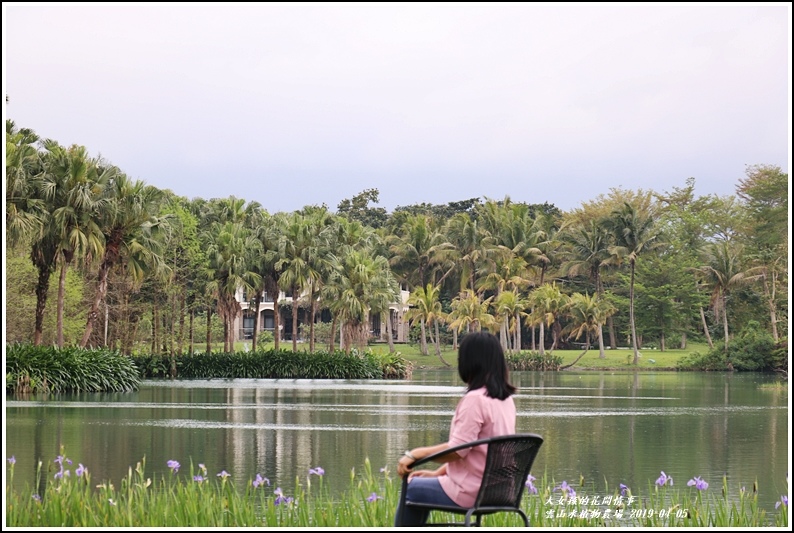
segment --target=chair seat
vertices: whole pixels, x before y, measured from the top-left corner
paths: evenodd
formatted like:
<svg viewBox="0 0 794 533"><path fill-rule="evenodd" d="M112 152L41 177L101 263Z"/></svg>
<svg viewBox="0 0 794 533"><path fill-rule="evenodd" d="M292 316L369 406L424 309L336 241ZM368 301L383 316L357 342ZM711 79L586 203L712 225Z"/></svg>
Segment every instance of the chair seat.
<svg viewBox="0 0 794 533"><path fill-rule="evenodd" d="M439 523L428 523L427 526L455 526L459 525L472 526L481 526L481 516L502 512L512 512L520 515L526 527L530 527L527 515L519 508L526 480L543 440L538 434L513 434L468 442L428 456L414 462L411 468L430 462L455 451L482 445L488 445L486 461L482 482L473 506L469 508L405 501L408 484L408 476L403 476L401 499L399 509L403 509L407 506L465 515L464 522L447 524Z"/></svg>

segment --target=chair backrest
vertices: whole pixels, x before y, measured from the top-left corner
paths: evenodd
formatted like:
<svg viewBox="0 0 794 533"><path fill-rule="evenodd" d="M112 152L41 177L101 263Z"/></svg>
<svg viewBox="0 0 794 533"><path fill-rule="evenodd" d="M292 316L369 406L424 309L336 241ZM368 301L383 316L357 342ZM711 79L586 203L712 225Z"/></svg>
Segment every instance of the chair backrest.
<svg viewBox="0 0 794 533"><path fill-rule="evenodd" d="M543 440L539 435L531 434L516 434L496 437L489 441L485 468L481 486L473 507L518 507L530 469L538 453Z"/></svg>

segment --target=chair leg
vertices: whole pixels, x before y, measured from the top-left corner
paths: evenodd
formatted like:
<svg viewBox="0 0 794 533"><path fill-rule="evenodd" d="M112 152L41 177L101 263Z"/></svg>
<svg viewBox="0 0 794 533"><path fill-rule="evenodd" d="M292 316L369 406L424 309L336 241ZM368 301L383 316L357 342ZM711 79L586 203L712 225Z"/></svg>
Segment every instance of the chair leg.
<svg viewBox="0 0 794 533"><path fill-rule="evenodd" d="M516 512L520 515L524 522L525 527L529 527L529 522L527 517L525 513L520 509L516 509Z"/></svg>

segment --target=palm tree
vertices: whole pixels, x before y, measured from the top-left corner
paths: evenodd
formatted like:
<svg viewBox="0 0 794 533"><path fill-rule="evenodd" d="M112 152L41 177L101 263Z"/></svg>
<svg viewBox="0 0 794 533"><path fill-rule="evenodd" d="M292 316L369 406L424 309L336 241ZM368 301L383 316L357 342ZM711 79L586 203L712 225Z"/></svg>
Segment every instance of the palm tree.
<svg viewBox="0 0 794 533"><path fill-rule="evenodd" d="M67 150L54 141L45 139L45 169L41 185L42 196L51 212L49 230L57 243L57 258L61 265L57 301L57 346L63 346L63 319L66 273L74 258L88 256L95 258L102 255L106 243L101 225L101 210L107 207L108 199L104 197L105 189L118 173L118 169L90 158L85 147L74 145Z"/></svg>
<svg viewBox="0 0 794 533"><path fill-rule="evenodd" d="M120 173L113 176L105 190L103 197L105 201L99 215L99 223L104 239L104 245L99 262L96 290L92 299L85 330L79 346L85 347L89 342L95 322L98 317L100 304L104 303L109 272L115 265L124 264L126 272L135 280L140 282L147 271L152 270L166 269L162 259L162 240L158 234L167 230L169 218L158 216L163 196L162 191L139 180L134 181Z"/></svg>
<svg viewBox="0 0 794 533"><path fill-rule="evenodd" d="M299 297L321 279L321 274L313 260L316 250L312 232L311 221L303 213L295 212L289 216L283 233L280 237L278 243L278 260L275 266L281 273L279 280L279 287L292 295L292 339L293 351L297 351Z"/></svg>
<svg viewBox="0 0 794 533"><path fill-rule="evenodd" d="M445 259L446 255L454 251L453 245L445 241L443 234L435 229L431 219L424 215L412 215L406 221L404 225L397 229L396 234L391 235L386 239L392 256L390 264L409 288L423 287L428 283L433 282L432 275L433 269Z"/></svg>
<svg viewBox="0 0 794 533"><path fill-rule="evenodd" d="M548 284L542 285L531 292L528 299L532 310L527 319L529 325L539 325L539 353L542 357L545 353L544 325L550 327L556 322L557 318L562 312L569 298L562 293L556 285L556 283Z"/></svg>
<svg viewBox="0 0 794 533"><path fill-rule="evenodd" d="M592 219L584 223L564 227L561 231L563 240L566 245L562 255L566 260L561 267L559 275L575 277L584 273L593 282L598 296L603 297L604 289L601 277L601 268L610 257L608 249L609 243L609 233L603 221ZM605 358L605 353L603 347L603 324L599 328L598 335L600 351L599 358Z"/></svg>
<svg viewBox="0 0 794 533"><path fill-rule="evenodd" d="M384 301L394 301L398 288L387 261L383 256L374 256L367 250L349 250L343 250L344 256L331 255L330 260L333 266L331 282L327 286L335 286L336 298L330 305L332 312L338 314L342 323L344 348L348 353L353 346L365 349L368 339L369 314L373 310L382 310Z"/></svg>
<svg viewBox="0 0 794 533"><path fill-rule="evenodd" d="M525 310L528 305L528 301L520 295L516 289L501 292L494 301L494 305L498 320L500 316L504 317L502 329L505 331L505 336L512 336L512 350L507 344L507 351L515 350L520 353L521 347L521 318L527 316Z"/></svg>
<svg viewBox="0 0 794 533"><path fill-rule="evenodd" d="M34 144L40 140L33 130L25 128L19 130L13 121L6 119L6 234L9 244L14 244L33 239L40 234L48 212L38 194L36 177L42 172L40 155Z"/></svg>
<svg viewBox="0 0 794 533"><path fill-rule="evenodd" d="M729 337L728 319L727 315L728 297L733 290L747 283L761 278L764 274L763 267L754 267L742 271L741 260L743 256L743 248L729 241L722 241L711 245L706 256L706 264L698 268L697 271L705 282L712 287L711 304L714 309L717 319L722 314L724 333L724 340L726 352L728 347Z"/></svg>
<svg viewBox="0 0 794 533"><path fill-rule="evenodd" d="M221 225L213 224L208 251L211 267L214 272L214 277L211 287L217 298L219 314L224 322L224 350L231 353L234 349L234 321L241 311L241 307L235 296L238 290L251 291L261 283L260 277L253 269L249 262L250 250L257 250L261 243L240 223L228 221Z"/></svg>
<svg viewBox="0 0 794 533"><path fill-rule="evenodd" d="M571 318L571 321L562 332L567 333L569 338L579 339L583 334L585 338L585 346L583 352L571 363L560 368L562 370L575 365L589 350L592 336L598 334L607 317L614 313L615 309L609 302L599 299L598 295L590 296L586 294L574 293L565 307L566 314ZM603 353L603 338L598 336L601 350Z"/></svg>
<svg viewBox="0 0 794 533"><path fill-rule="evenodd" d="M654 221L654 214L650 211L640 211L626 201L623 206L613 210L612 215L606 222L614 237L616 243L608 248L611 255L610 261L620 265L624 261L628 261L630 268L629 311L632 346L634 355L633 364L638 364L639 358L634 310L634 289L636 262L641 254L645 251L660 245L658 238L659 234Z"/></svg>
<svg viewBox="0 0 794 533"><path fill-rule="evenodd" d="M406 312L406 318L412 321L419 318L421 327L421 354L428 355L425 329L426 325L435 324L435 343L436 354L445 366L450 366L441 355L438 323L443 319L443 313L441 304L439 300L440 288L429 283L424 287L419 287L414 290L409 297L408 302L412 307Z"/></svg>
<svg viewBox="0 0 794 533"><path fill-rule="evenodd" d="M465 328L467 332L479 332L484 327L490 331L497 329L498 325L495 317L489 313L489 308L493 297L489 297L481 301L479 295L471 289L466 289L451 301L451 311L448 316L449 326L459 332Z"/></svg>

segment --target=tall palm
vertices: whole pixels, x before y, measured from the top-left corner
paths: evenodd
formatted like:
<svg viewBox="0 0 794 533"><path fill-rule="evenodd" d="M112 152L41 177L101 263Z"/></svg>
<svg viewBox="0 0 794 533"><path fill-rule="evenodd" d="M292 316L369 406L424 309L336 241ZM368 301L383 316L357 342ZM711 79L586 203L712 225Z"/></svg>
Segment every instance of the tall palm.
<svg viewBox="0 0 794 533"><path fill-rule="evenodd" d="M302 294L321 278L321 274L312 260L315 254L315 243L313 237L311 220L299 212L293 212L288 218L284 231L278 242L278 260L275 267L281 272L278 285L286 292L290 292L292 299L292 339L293 351L297 351L298 323L298 315L299 299Z"/></svg>
<svg viewBox="0 0 794 533"><path fill-rule="evenodd" d="M9 244L14 244L33 239L40 234L48 212L38 194L37 179L42 170L41 157L35 145L40 139L33 130L25 128L18 129L13 121L6 119L6 234Z"/></svg>
<svg viewBox="0 0 794 533"><path fill-rule="evenodd" d="M63 346L63 319L66 273L74 258L88 256L95 258L102 254L105 245L100 211L108 207L108 200L105 196L106 188L118 173L118 169L109 165L103 165L89 157L86 147L74 145L67 150L53 140L45 140L44 172L41 186L43 198L51 211L50 224L47 231L53 235L58 247L57 258L61 265L58 288L56 325L58 346Z"/></svg>
<svg viewBox="0 0 794 533"><path fill-rule="evenodd" d="M755 267L744 270L742 265L743 247L728 241L721 241L710 246L706 254L705 264L698 268L697 271L705 282L712 287L711 304L714 309L717 319L722 314L725 348L727 351L729 339L729 329L727 312L728 298L733 290L749 282L759 279L763 276L763 267Z"/></svg>
<svg viewBox="0 0 794 533"><path fill-rule="evenodd" d="M610 236L603 220L592 219L585 222L575 223L562 229L562 239L565 244L562 254L564 261L560 269L560 275L576 277L583 274L587 276L595 287L596 293L599 297L603 297L604 289L601 277L601 269L610 256L608 248L610 241ZM603 324L599 328L598 335L600 351L599 358L605 358L603 347Z"/></svg>
<svg viewBox="0 0 794 533"><path fill-rule="evenodd" d="M387 260L381 256L374 256L367 250L343 250L344 255L331 254L330 259L333 266L331 282L327 285L335 287L337 298L331 304L332 312L338 314L342 323L344 348L349 352L352 347L356 346L363 349L367 346L369 317L372 310L382 310L384 300L394 301L397 291L396 281L391 273Z"/></svg>
<svg viewBox="0 0 794 533"><path fill-rule="evenodd" d="M563 329L563 333L567 333L569 337L577 340L584 335L585 339L585 346L583 352L571 363L560 368L565 369L574 365L586 354L589 349L592 337L598 334L607 317L614 313L615 309L609 302L600 299L597 295L591 296L575 292L570 298L566 306L565 311L572 321ZM603 338L599 337L599 343Z"/></svg>
<svg viewBox="0 0 794 533"><path fill-rule="evenodd" d="M455 263L460 275L460 290L467 288L475 291L476 272L480 263L488 254L493 247L492 239L489 235L479 224L478 220L467 213L457 213L448 222L446 228L447 237L458 253L458 259Z"/></svg>
<svg viewBox="0 0 794 533"><path fill-rule="evenodd" d="M99 309L106 296L108 278L111 268L119 264L124 264L126 272L139 283L146 272L151 270L166 269L162 259L162 240L159 235L168 229L168 218L159 216L163 192L138 180L132 180L122 173L118 173L108 182L103 195L105 202L99 214L99 223L104 239L104 245L99 262L96 288L88 315L85 331L80 342L81 347L87 346L95 323L99 315Z"/></svg>
<svg viewBox="0 0 794 533"><path fill-rule="evenodd" d="M545 326L551 327L555 323L565 307L569 298L562 293L555 283L542 285L531 292L528 298L532 310L527 319L528 325L539 325L539 351L540 355L545 355L545 341L544 336Z"/></svg>
<svg viewBox="0 0 794 533"><path fill-rule="evenodd" d="M439 298L440 288L429 283L424 287L418 287L411 294L408 299L408 303L412 306L405 315L408 320L414 320L419 319L421 327L421 353L428 356L425 327L434 324L435 326L435 337L434 341L436 354L445 366L449 366L441 355L438 323L443 320L443 313L441 304Z"/></svg>
<svg viewBox="0 0 794 533"><path fill-rule="evenodd" d="M634 309L634 288L636 263L640 255L644 252L660 245L659 238L659 230L655 224L655 216L651 209L641 210L626 202L620 207L613 210L611 216L606 222L616 242L608 248L611 255L610 261L620 265L626 260L630 268L629 311L632 345L634 355L633 364L638 364L639 358Z"/></svg>
<svg viewBox="0 0 794 533"><path fill-rule="evenodd" d="M451 301L451 311L448 316L449 326L459 332L465 330L468 332L479 332L483 327L490 331L498 329L498 324L495 317L489 311L490 305L493 298L492 296L481 301L479 296L473 289L466 289Z"/></svg>
<svg viewBox="0 0 794 533"><path fill-rule="evenodd" d="M6 232L7 242L12 246L27 242L32 243L30 257L37 270L36 299L34 345L40 345L43 337L43 323L49 287L49 280L56 267L58 243L52 231L50 210L41 196L42 157L34 145L40 138L30 129L18 129L13 121L6 120Z"/></svg>
<svg viewBox="0 0 794 533"><path fill-rule="evenodd" d="M432 220L424 215L412 215L407 218L404 225L398 228L395 234L389 236L387 242L392 255L390 263L396 273L401 276L401 280L410 288L423 287L428 283L435 282L432 278L434 268L445 259L445 254L453 252L455 248L446 241L443 234L436 229Z"/></svg>
<svg viewBox="0 0 794 533"><path fill-rule="evenodd" d="M504 317L502 321L505 332L505 336L511 338L512 348L507 344L507 351L515 351L520 352L521 348L521 318L527 316L525 310L528 305L528 301L520 295L517 289L504 291L499 294L494 301L494 305L497 317Z"/></svg>
<svg viewBox="0 0 794 533"><path fill-rule="evenodd" d="M228 221L223 224L213 224L208 251L211 267L214 272L214 278L211 286L217 297L219 313L224 322L224 351L231 353L234 349L234 320L241 311L241 307L235 296L238 290L251 291L260 284L260 277L249 262L250 250L259 248L260 243L243 224Z"/></svg>

